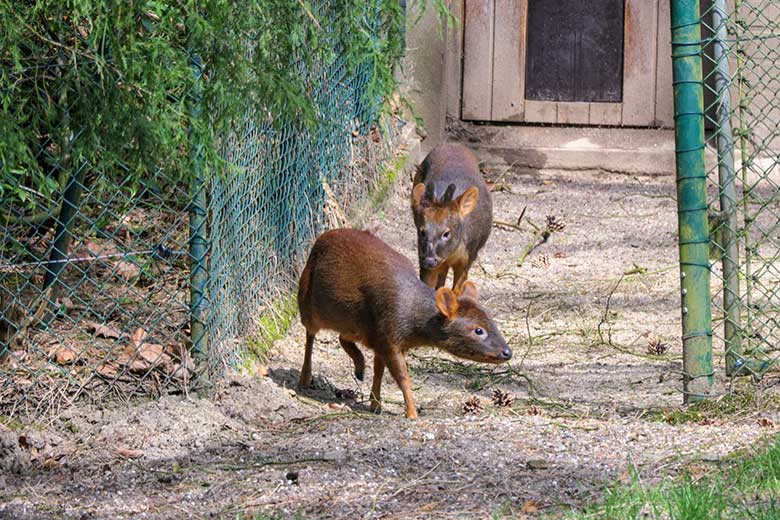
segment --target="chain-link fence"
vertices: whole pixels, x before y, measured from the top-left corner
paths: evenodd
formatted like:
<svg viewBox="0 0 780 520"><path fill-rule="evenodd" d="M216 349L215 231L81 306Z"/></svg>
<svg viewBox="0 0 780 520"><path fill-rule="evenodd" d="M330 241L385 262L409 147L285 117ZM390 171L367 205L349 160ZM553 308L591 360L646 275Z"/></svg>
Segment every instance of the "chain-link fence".
<svg viewBox="0 0 780 520"><path fill-rule="evenodd" d="M780 350L780 235L780 27L780 3L763 0L738 0L733 4L717 0L706 4L702 22L705 37L709 37L703 56L706 124L711 130L706 138L714 160L708 162L708 177L711 184L709 206L713 292L713 334L722 342L726 355L726 370L729 375L761 375L772 366Z"/></svg>
<svg viewBox="0 0 780 520"><path fill-rule="evenodd" d="M678 194L682 194L680 202L684 340L695 341L711 334L716 352L724 352L726 375L762 375L774 366L780 347L780 182L780 4L767 0L704 0L700 1L672 0L672 28L675 63L675 91L678 162ZM688 382L698 378L712 382L712 351L696 346L686 353ZM689 318L691 312L707 306L691 292L712 283L712 324L705 319L695 325ZM709 229L697 236L698 221L691 216L706 210ZM685 286L698 268L711 273L691 286ZM709 244L709 263L697 257L694 249ZM707 394L706 385L697 385L690 395ZM703 126L705 133L699 136L693 126Z"/></svg>
<svg viewBox="0 0 780 520"><path fill-rule="evenodd" d="M318 122L312 126L277 119L273 114L248 113L243 123L219 139L226 169L215 175L199 172L187 182L164 167L140 179L124 174L121 166L115 171L102 171L84 158L69 153L86 134L70 125L68 114L94 101L57 87L63 65L51 57L30 56L22 68L0 55L1 73L15 81L33 81L36 74L46 74L53 109L49 131L34 137L40 142L34 158L52 188L49 199L34 191L22 173L12 195L0 189L0 414L43 414L80 396L93 400L189 391L199 382L216 382L226 369L238 368L248 352L249 338L262 332L264 316L275 321L279 306L288 306L298 271L312 237L327 225L345 224L345 214L379 177L392 151L392 140L403 122L395 117L377 117L380 100L367 94L375 70L370 62L356 67L347 63L338 40L323 23L321 37L332 49L324 61L300 60L299 72L305 79ZM313 15L324 21L339 16L333 2L316 2ZM381 38L377 19L366 24L377 29L375 37ZM0 168L13 166L9 160L0 156ZM191 110L214 110L194 104Z"/></svg>

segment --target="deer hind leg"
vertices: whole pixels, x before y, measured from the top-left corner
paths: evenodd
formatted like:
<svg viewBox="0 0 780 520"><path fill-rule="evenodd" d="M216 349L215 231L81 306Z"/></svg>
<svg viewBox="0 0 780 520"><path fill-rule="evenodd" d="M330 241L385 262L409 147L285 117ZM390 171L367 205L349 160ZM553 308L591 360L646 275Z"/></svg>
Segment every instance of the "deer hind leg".
<svg viewBox="0 0 780 520"><path fill-rule="evenodd" d="M300 373L299 384L300 388L308 388L311 384L311 360L314 340L317 332L311 332L307 329L306 336L306 340L304 360Z"/></svg>
<svg viewBox="0 0 780 520"><path fill-rule="evenodd" d="M373 412L379 413L381 409L381 386L385 368L385 363L380 353L376 352L375 351L373 368L374 372L370 400L370 410Z"/></svg>
<svg viewBox="0 0 780 520"><path fill-rule="evenodd" d="M355 343L347 340L343 336L339 336L339 341L343 349L349 356L352 360L355 368L354 373L355 377L362 382L364 378L365 360L362 353Z"/></svg>

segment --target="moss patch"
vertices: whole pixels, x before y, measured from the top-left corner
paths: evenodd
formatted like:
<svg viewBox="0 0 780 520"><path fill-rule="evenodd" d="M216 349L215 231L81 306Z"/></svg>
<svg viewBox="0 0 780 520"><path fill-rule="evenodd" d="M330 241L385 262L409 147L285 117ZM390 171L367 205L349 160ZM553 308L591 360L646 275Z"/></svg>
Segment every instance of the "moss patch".
<svg viewBox="0 0 780 520"><path fill-rule="evenodd" d="M277 300L271 307L260 315L258 319L258 333L247 338L244 356L239 365L239 369L243 372L252 372L256 363L266 363L272 346L274 342L285 337L294 319L298 312L296 295L294 292L290 292Z"/></svg>

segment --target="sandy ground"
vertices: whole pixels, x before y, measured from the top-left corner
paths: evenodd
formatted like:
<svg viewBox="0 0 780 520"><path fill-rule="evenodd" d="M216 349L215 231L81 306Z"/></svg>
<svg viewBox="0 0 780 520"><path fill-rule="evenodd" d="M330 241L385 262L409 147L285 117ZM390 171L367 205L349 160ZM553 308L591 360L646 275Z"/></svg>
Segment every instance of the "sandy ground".
<svg viewBox="0 0 780 520"><path fill-rule="evenodd" d="M256 511L285 518L472 518L556 515L599 498L607 484L625 479L632 464L650 482L695 464L717 466L718 460L775 432L772 422L780 424L778 409L745 410L733 417L676 425L661 419L663 410L677 409L681 403L679 297L673 176L637 177L600 172L510 171L499 168L485 172L494 185L495 219L514 225L526 208L520 226L497 226L471 275L480 290L481 303L489 309L515 354L509 365L491 367L462 362L432 349L415 350L409 361L420 417L416 422L404 419L401 393L388 374L383 385L385 411L379 416L368 413L369 376L363 384L353 378L351 363L332 334L321 334L313 356L314 389L298 394L295 389L303 352L303 330L297 320L286 338L275 343L268 377L234 377L214 401L178 396L108 408L80 406L45 424L0 426L0 518L118 518L225 517ZM413 259L415 242L408 200L409 180L401 179L378 220L380 236ZM518 257L532 238L532 223L542 227L549 215L566 225L518 266ZM497 406L490 401L497 388L513 397L510 406ZM661 342L670 348L662 357L647 354L648 345ZM482 408L464 414L464 403L476 395ZM726 391L726 381L717 380L717 391Z"/></svg>

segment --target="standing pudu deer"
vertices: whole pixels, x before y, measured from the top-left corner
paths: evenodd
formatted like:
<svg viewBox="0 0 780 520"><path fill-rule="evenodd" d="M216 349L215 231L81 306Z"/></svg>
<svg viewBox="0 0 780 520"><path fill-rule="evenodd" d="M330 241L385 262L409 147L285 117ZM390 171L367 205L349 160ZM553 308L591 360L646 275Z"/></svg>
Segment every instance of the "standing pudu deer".
<svg viewBox="0 0 780 520"><path fill-rule="evenodd" d="M453 268L453 289L459 289L467 279L469 269L490 235L492 223L492 203L489 191L480 172L476 158L470 150L458 144L443 144L435 147L420 165L414 178L412 194L412 210L418 234L418 252L420 267L420 278L431 287L438 288L444 285L449 269Z"/></svg>
<svg viewBox="0 0 780 520"><path fill-rule="evenodd" d="M306 350L299 383L304 389L311 384L311 358L314 339L320 329L330 329L338 332L341 346L354 362L355 375L360 381L364 378L365 359L355 343L360 343L374 351L374 376L371 393L371 411L379 410L382 378L386 366L403 393L406 417L416 418L417 414L404 354L409 349L424 345L435 346L461 358L488 363L503 363L513 355L490 317L477 303L477 290L472 282L465 283L458 294L447 288L435 290L420 281L410 261L369 232L349 229L337 229L325 233L316 240L300 279L298 297L301 320L306 330Z"/></svg>

